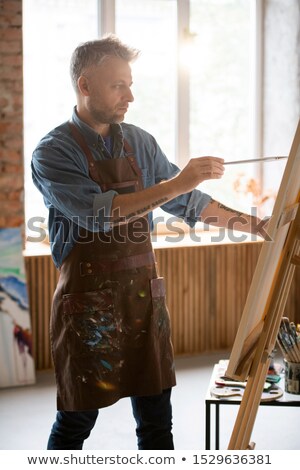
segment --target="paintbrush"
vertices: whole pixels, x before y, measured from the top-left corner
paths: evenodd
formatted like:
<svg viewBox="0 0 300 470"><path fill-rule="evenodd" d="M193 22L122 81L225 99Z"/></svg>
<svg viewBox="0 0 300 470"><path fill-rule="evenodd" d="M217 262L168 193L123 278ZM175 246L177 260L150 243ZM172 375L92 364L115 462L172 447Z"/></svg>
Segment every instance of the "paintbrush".
<svg viewBox="0 0 300 470"><path fill-rule="evenodd" d="M289 322L289 318L283 316L279 330L277 339L280 346L285 357L288 362L293 362L300 363L300 357L299 338L294 324Z"/></svg>
<svg viewBox="0 0 300 470"><path fill-rule="evenodd" d="M295 353L297 358L297 362L299 362L300 364L300 353L299 342L299 338L297 334L295 324L292 322L289 323L289 322L288 318L284 317L283 320L284 318L287 328L287 330L289 333L292 345L292 347Z"/></svg>
<svg viewBox="0 0 300 470"><path fill-rule="evenodd" d="M288 361L291 362L299 362L297 355L297 351L294 348L293 336L291 333L290 329L289 320L287 317L283 317L281 321L281 332L282 338L284 341L287 347L288 351Z"/></svg>
<svg viewBox="0 0 300 470"><path fill-rule="evenodd" d="M264 162L269 162L279 160L287 159L289 157L287 156L272 156L270 157L264 157L255 159L251 159L232 161L224 162L223 165L230 165L247 163Z"/></svg>

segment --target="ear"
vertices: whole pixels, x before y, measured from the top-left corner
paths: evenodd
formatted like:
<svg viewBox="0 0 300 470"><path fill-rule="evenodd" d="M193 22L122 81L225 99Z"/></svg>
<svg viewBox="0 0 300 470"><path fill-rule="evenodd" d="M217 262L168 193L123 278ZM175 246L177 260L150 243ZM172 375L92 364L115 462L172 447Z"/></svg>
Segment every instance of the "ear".
<svg viewBox="0 0 300 470"><path fill-rule="evenodd" d="M89 96L89 85L87 77L86 77L82 75L78 78L77 83L78 89L81 95L82 94L84 96Z"/></svg>

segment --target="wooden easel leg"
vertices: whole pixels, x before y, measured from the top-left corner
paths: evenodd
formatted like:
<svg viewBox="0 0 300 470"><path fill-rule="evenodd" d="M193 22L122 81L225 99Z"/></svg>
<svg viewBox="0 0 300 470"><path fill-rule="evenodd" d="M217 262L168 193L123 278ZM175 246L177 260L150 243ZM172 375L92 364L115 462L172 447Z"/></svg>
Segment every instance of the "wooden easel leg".
<svg viewBox="0 0 300 470"><path fill-rule="evenodd" d="M270 358L267 362L258 366L257 371L253 370L253 375L250 374L240 407L228 448L230 450L241 450L249 448L252 431L256 416L259 406L265 382L265 379L269 368Z"/></svg>

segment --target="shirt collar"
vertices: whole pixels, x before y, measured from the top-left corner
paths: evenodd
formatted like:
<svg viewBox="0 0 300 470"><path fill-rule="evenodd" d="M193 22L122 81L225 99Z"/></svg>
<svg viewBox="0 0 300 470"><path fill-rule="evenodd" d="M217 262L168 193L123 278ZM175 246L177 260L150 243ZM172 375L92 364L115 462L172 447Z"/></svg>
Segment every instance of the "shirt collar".
<svg viewBox="0 0 300 470"><path fill-rule="evenodd" d="M73 123L77 126L84 136L86 140L87 144L95 148L101 143L104 144L103 137L99 134L87 124L80 119L77 114L76 107L75 105L73 109L72 119ZM123 146L124 138L122 129L121 125L116 123L117 124L111 124L111 132L116 142L114 147L119 155Z"/></svg>

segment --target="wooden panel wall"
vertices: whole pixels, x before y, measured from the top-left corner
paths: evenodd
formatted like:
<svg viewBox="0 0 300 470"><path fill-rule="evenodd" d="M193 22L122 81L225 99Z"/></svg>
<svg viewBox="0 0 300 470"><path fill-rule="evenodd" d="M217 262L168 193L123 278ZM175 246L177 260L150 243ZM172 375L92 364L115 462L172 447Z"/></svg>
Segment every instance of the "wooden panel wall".
<svg viewBox="0 0 300 470"><path fill-rule="evenodd" d="M172 317L174 347L177 354L196 353L230 348L233 343L246 297L262 244L242 244L238 245L222 245L216 246L172 248L156 251L161 274L166 278L169 311Z"/></svg>
<svg viewBox="0 0 300 470"><path fill-rule="evenodd" d="M52 297L55 289L59 274L53 263L51 256L47 255L41 256L25 256L25 264L27 277L28 291L30 307L33 338L33 350L36 368L38 370L48 369L52 367L52 362L51 358L49 332L49 322L51 310Z"/></svg>
<svg viewBox="0 0 300 470"><path fill-rule="evenodd" d="M155 250L160 274L166 278L167 300L171 317L174 349L176 355L193 354L228 349L232 347L262 243L252 243L162 248ZM26 263L34 340L34 351L37 370L46 369L52 367L49 339L49 321L52 297L58 277L58 273L54 266L50 256L25 256ZM285 313L290 319L300 323L300 269L296 270Z"/></svg>

